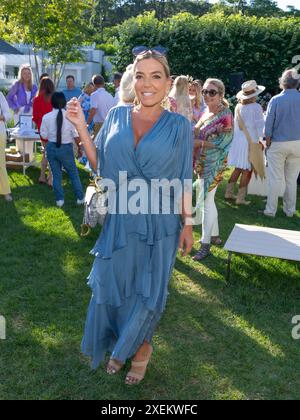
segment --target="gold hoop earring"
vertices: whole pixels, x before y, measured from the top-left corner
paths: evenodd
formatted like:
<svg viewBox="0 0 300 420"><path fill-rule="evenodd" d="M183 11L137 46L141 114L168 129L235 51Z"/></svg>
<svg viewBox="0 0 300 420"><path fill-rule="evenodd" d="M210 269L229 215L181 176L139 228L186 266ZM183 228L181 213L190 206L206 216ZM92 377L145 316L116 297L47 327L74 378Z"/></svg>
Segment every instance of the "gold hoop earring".
<svg viewBox="0 0 300 420"><path fill-rule="evenodd" d="M168 96L166 93L166 95L161 102L161 105L164 109L168 109L169 107L169 103Z"/></svg>

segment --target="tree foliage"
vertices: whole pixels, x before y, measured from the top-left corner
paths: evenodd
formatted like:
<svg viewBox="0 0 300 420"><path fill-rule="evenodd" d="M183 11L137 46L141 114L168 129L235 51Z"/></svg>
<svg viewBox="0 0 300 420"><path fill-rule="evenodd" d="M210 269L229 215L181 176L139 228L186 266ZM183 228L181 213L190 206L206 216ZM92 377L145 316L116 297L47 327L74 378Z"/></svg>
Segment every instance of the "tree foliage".
<svg viewBox="0 0 300 420"><path fill-rule="evenodd" d="M135 17L146 12L154 11L159 19L164 19L172 16L180 12L189 12L196 15L202 15L208 12L212 9L212 5L205 0L94 0L94 5L90 20L91 25L97 40L103 41L103 35L104 29L121 23L131 17Z"/></svg>
<svg viewBox="0 0 300 420"><path fill-rule="evenodd" d="M59 81L66 63L85 60L79 48L88 37L86 24L84 18L84 14L91 5L91 1L71 0L1 0L0 11L2 20L19 32L19 41L33 46L34 53L34 57L36 64L36 79L44 70L46 65L52 65L53 77L56 85ZM40 52L43 66L39 67L37 58ZM45 57L45 51L49 54Z"/></svg>
<svg viewBox="0 0 300 420"><path fill-rule="evenodd" d="M94 0L94 6L90 18L90 22L93 29L96 40L103 42L103 37L105 33L105 28L119 24L132 17L135 17L146 12L154 12L159 20L171 17L182 12L187 12L197 16L201 16L207 13L215 11L222 11L227 15L239 13L261 17L288 16L297 16L300 11L292 6L288 11L284 11L278 7L276 0L219 0L217 4L212 4L205 0Z"/></svg>
<svg viewBox="0 0 300 420"><path fill-rule="evenodd" d="M188 74L198 78L217 77L223 79L228 85L231 73L244 72L246 79L256 79L260 83L265 85L270 89L275 89L278 84L278 77L283 70L292 66L293 57L300 55L300 18L261 18L246 16L239 14L227 16L221 12L198 17L187 13L183 13L161 21L156 18L154 13L147 13L136 18L131 18L118 27L118 34L116 42L117 52L115 59L115 65L120 70L124 70L133 58L130 50L137 45L144 45L153 46L160 44L168 48L168 56L171 68L172 74Z"/></svg>

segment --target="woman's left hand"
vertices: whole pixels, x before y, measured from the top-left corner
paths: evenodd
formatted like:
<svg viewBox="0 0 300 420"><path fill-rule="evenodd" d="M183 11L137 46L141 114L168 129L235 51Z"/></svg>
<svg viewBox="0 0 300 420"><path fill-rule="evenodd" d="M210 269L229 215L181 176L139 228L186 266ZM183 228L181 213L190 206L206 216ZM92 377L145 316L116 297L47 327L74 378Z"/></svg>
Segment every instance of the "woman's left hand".
<svg viewBox="0 0 300 420"><path fill-rule="evenodd" d="M182 256L187 256L191 251L194 243L193 234L193 229L192 225L185 225L181 233L179 243L179 249L181 252Z"/></svg>

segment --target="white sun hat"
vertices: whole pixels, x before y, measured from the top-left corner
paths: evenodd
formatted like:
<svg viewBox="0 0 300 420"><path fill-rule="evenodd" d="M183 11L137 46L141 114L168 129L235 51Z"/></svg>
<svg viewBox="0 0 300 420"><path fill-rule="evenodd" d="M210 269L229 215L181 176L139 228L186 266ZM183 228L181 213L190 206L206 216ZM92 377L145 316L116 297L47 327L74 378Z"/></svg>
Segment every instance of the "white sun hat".
<svg viewBox="0 0 300 420"><path fill-rule="evenodd" d="M260 85L257 85L257 82L254 80L250 80L252 81L247 81L241 86L242 90L235 96L239 99L244 99L244 100L253 98L253 97L257 96L265 90L265 87Z"/></svg>

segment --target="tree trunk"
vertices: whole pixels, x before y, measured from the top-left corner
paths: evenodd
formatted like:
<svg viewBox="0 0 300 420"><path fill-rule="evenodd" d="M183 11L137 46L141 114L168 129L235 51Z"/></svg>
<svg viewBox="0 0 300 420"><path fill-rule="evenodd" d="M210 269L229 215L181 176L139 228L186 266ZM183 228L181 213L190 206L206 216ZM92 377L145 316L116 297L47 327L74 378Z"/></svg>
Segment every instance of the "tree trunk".
<svg viewBox="0 0 300 420"><path fill-rule="evenodd" d="M56 88L58 87L60 82L65 69L65 64L60 64L60 70L58 76Z"/></svg>

